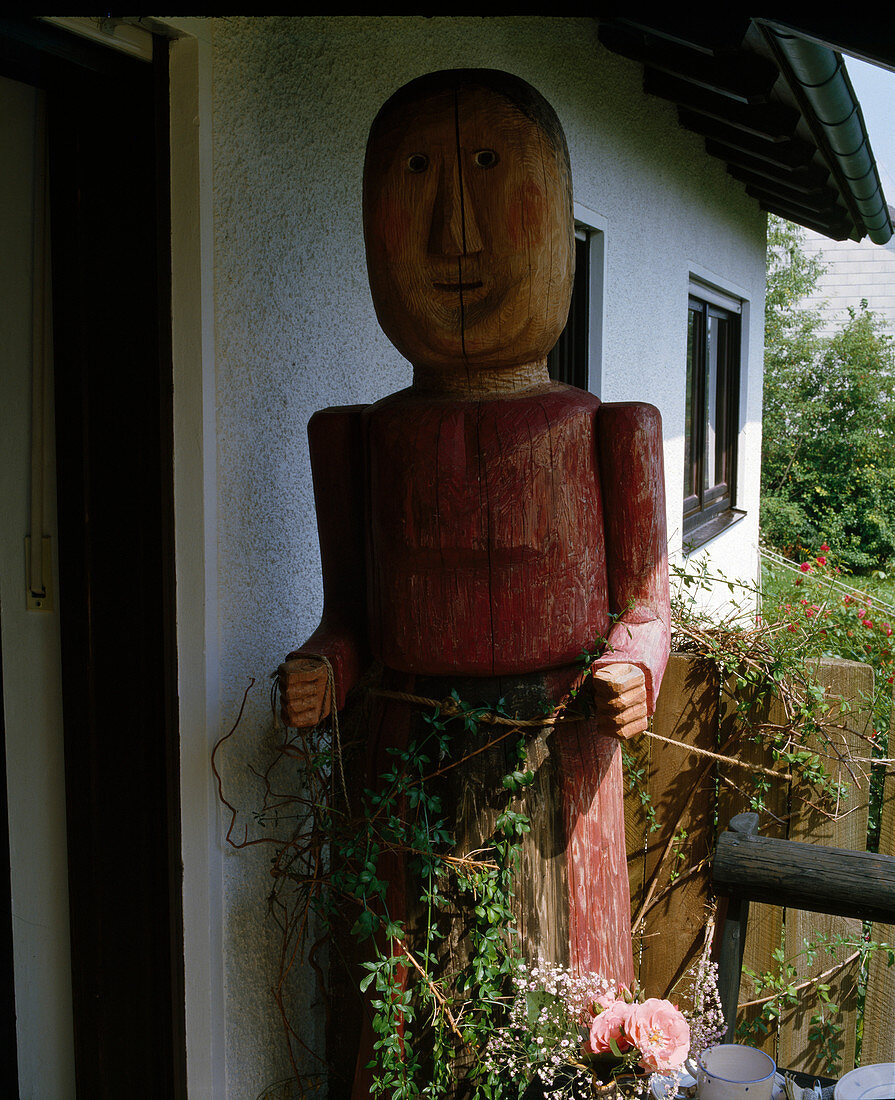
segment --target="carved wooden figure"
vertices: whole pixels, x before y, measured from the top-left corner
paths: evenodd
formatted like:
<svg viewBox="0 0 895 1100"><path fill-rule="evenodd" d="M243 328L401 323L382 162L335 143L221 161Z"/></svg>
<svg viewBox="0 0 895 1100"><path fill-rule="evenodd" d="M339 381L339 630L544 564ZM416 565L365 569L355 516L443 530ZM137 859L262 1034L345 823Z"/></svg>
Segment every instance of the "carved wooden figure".
<svg viewBox="0 0 895 1100"><path fill-rule="evenodd" d="M601 404L596 396L549 380L546 359L568 315L574 264L570 169L564 136L555 113L534 89L515 77L487 69L433 73L402 88L384 105L371 128L364 174L364 225L370 283L377 316L386 334L413 366L413 385L369 407L331 408L313 416L309 429L324 577L325 611L319 628L279 669L284 722L296 726L315 723L328 707L315 682L314 657L326 656L333 666L338 707L372 656L391 670L392 683L431 696L455 686L473 704L505 697L530 715L541 713L544 699L559 700L581 669L581 652L608 635L606 650L595 662L594 701L597 716L536 739L531 750L539 773L529 803L535 822L523 856L520 924L526 953L629 981L633 978L619 742L646 729L668 656L669 618L661 428L658 411L646 404ZM474 818L487 812L486 771L500 775L499 760L455 780L457 846L487 834ZM399 733L394 713L370 749L370 769Z"/></svg>

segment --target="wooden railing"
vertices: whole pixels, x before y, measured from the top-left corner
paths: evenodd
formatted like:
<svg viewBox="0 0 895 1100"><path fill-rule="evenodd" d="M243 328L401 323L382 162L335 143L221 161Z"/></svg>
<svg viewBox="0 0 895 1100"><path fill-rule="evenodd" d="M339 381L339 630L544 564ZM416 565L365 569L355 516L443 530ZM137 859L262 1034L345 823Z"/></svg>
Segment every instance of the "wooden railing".
<svg viewBox="0 0 895 1100"><path fill-rule="evenodd" d="M833 810L815 805L811 791L803 784L719 761L710 754L732 757L757 769L772 769L770 751L744 738L733 692L720 680L713 664L693 655L673 654L667 670L652 727L654 735L629 745L634 786L626 793L626 833L639 982L652 996L671 992L712 935L715 910L711 889L711 863L716 837L734 815L752 808L755 775L768 784L760 817L761 835L855 850L866 849L869 799L869 765L850 765L847 758L866 759L868 746L859 736L867 730L874 677L871 667L837 659L818 662L818 680L831 700L845 700L831 731L843 758L826 760L833 779L850 787L849 799ZM859 920L753 903L750 914L744 968L759 973L778 970L775 951L795 960L805 941L863 935ZM813 984L798 991L798 1005L786 1010L765 1036L755 1035L747 1041L768 1051L782 1066L820 1074L826 1068L820 1039L809 1034L818 1002ZM862 1064L895 1060L895 968L888 969L886 952L877 952L870 964L863 1016ZM858 958L823 979L838 1010L840 1074L854 1066L858 1015ZM895 856L895 776L886 779L879 852ZM820 949L810 965L798 957L796 986L836 966L836 960ZM753 1018L762 1011L748 977L742 978L740 1018ZM784 724L778 700L762 704L762 721ZM871 928L872 939L895 944L895 927L878 923ZM659 828L649 830L651 815ZM852 952L839 951L840 961ZM686 743L686 750L668 741Z"/></svg>

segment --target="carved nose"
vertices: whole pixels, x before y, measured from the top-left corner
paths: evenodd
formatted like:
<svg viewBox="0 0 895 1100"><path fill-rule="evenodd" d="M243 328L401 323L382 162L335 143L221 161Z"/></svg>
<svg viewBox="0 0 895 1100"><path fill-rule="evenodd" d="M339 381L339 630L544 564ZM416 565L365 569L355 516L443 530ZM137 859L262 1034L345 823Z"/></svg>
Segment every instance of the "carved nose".
<svg viewBox="0 0 895 1100"><path fill-rule="evenodd" d="M481 238L468 193L464 194L460 178L458 163L442 163L439 173L438 185L433 209L429 243L429 249L431 253L449 256L460 256L482 251Z"/></svg>

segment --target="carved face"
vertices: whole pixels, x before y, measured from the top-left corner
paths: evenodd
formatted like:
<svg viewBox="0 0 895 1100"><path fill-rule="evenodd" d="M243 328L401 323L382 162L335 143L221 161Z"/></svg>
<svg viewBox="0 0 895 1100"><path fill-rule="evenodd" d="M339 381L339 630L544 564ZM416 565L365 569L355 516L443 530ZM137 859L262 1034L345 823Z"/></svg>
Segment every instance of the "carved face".
<svg viewBox="0 0 895 1100"><path fill-rule="evenodd" d="M378 319L393 344L415 365L433 367L513 367L543 359L556 341L567 319L575 263L569 177L564 155L558 155L545 130L502 95L488 88L463 85L397 107L378 120L367 151L364 188L364 226L370 284Z"/></svg>

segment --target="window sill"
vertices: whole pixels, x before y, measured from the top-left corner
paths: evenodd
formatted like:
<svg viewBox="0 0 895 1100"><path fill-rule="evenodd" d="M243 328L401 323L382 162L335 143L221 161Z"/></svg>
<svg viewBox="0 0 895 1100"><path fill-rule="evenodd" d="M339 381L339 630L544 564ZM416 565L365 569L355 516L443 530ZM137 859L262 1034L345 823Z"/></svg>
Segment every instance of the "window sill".
<svg viewBox="0 0 895 1100"><path fill-rule="evenodd" d="M730 509L716 516L686 533L683 539L683 553L688 555L743 519L747 514L744 510Z"/></svg>

